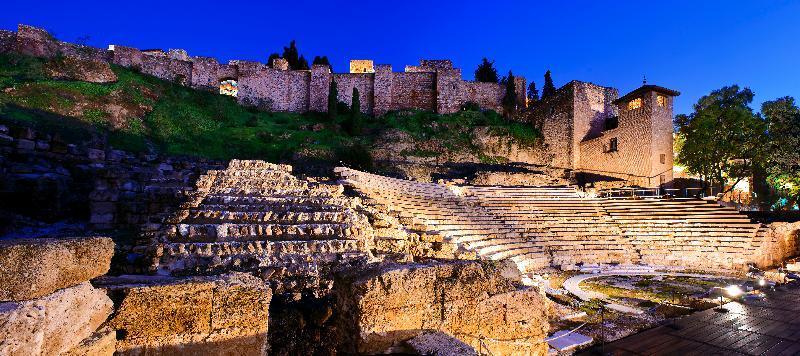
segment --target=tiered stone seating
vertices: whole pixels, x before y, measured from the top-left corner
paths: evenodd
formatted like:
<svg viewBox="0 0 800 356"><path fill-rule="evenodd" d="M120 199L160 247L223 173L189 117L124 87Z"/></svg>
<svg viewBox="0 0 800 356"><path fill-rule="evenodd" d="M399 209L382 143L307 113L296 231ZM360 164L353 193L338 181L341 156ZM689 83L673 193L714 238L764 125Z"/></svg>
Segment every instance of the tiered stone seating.
<svg viewBox="0 0 800 356"><path fill-rule="evenodd" d="M585 263L640 263L663 266L676 266L720 270L741 270L749 262L756 260L759 224L752 223L748 218L735 210L698 200L688 200L581 198L571 187L541 187L519 188L491 187L468 187L475 201L507 219L512 217L541 228L536 233L550 249L554 265Z"/></svg>
<svg viewBox="0 0 800 356"><path fill-rule="evenodd" d="M404 224L422 224L427 230L443 236L452 249L474 250L480 257L492 259L512 258L525 273L546 266L571 267L578 264L642 264L712 270L743 270L749 262L758 261L759 248L764 244L760 226L732 209L697 200L631 199L618 199L583 197L571 186L528 187L499 187L449 186L390 178L343 168L336 168L343 182L363 195L397 213Z"/></svg>
<svg viewBox="0 0 800 356"><path fill-rule="evenodd" d="M291 167L259 161L232 160L226 170L212 170L201 176L196 183L197 189L175 215L168 219L159 239L161 243L157 258L157 266L161 273L183 274L218 269L247 269L282 266L301 272L315 273L321 263L359 261L369 258L365 236L372 234L370 222L366 216L355 211L353 199L342 195L343 187L339 185L319 183L299 179L291 175Z"/></svg>
<svg viewBox="0 0 800 356"><path fill-rule="evenodd" d="M551 259L551 263L556 266L573 265L579 262L586 263L638 263L638 255L630 244L622 238L622 233L617 224L608 216L595 199L580 198L574 188L563 186L554 187L526 187L522 188L502 187L465 187L470 200L491 210L511 224L523 229L522 233L528 240L545 247Z"/></svg>
<svg viewBox="0 0 800 356"><path fill-rule="evenodd" d="M522 272L529 272L549 265L549 261L542 246L530 243L519 231L487 209L464 199L457 188L431 183L421 183L381 176L344 168L336 168L343 182L369 198L375 203L380 204L398 215L403 223L421 225L426 231L443 237L443 241L452 251L467 250L475 251L481 257L491 259L510 259L516 262Z"/></svg>

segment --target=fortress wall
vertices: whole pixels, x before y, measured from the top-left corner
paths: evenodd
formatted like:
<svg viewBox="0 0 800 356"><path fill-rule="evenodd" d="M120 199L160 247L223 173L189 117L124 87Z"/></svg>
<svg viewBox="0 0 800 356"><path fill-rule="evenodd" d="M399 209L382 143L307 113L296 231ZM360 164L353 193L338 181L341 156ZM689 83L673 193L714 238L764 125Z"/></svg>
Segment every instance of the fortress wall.
<svg viewBox="0 0 800 356"><path fill-rule="evenodd" d="M112 63L125 67L130 68L136 68L140 69L142 65L143 59L144 54L138 49L124 46L115 45L112 57Z"/></svg>
<svg viewBox="0 0 800 356"><path fill-rule="evenodd" d="M165 56L145 54L142 57L141 72L147 74L152 75L161 79L175 82L182 85L186 85L191 83L192 71L192 63L187 61L175 60Z"/></svg>
<svg viewBox="0 0 800 356"><path fill-rule="evenodd" d="M436 110L435 73L393 73L392 77L390 110L416 109L432 111Z"/></svg>
<svg viewBox="0 0 800 356"><path fill-rule="evenodd" d="M239 62L239 102L248 105L254 105L275 111L306 112L309 107L309 94L311 75L311 71L285 71L270 68L263 64L251 62Z"/></svg>
<svg viewBox="0 0 800 356"><path fill-rule="evenodd" d="M381 115L391 110L392 104L393 79L394 77L391 65L377 65L375 69L374 84L374 105L373 112L377 115Z"/></svg>
<svg viewBox="0 0 800 356"><path fill-rule="evenodd" d="M575 168L572 162L572 147L571 143L573 138L572 116L573 112L573 87L576 82L571 82L558 90L555 96L545 99L539 102L534 109L534 117L539 118L540 122L533 123L538 127L541 127L545 145L547 151L553 158L551 165L555 168L571 169Z"/></svg>
<svg viewBox="0 0 800 356"><path fill-rule="evenodd" d="M286 110L292 112L305 112L309 110L309 100L311 72L309 71L282 71L287 78L286 81L287 85L286 100Z"/></svg>
<svg viewBox="0 0 800 356"><path fill-rule="evenodd" d="M465 101L463 93L463 82L461 79L461 69L444 68L437 70L436 76L436 96L437 94L436 109L438 113L451 113L459 111Z"/></svg>
<svg viewBox="0 0 800 356"><path fill-rule="evenodd" d="M372 114L374 107L374 94L375 76L368 73L358 73L352 74L347 73L343 74L333 74L333 80L337 83L338 93L338 100L347 103L350 107L352 104L352 98L353 88L357 88L359 92L360 108L363 113Z"/></svg>
<svg viewBox="0 0 800 356"><path fill-rule="evenodd" d="M448 113L457 112L465 101L477 101L484 107L501 111L502 88L476 87L461 80L461 70L453 67L451 60L421 60L419 66L407 66L407 72L393 73L391 65L375 65L375 75L361 73L362 77L345 74L331 74L330 70L304 71L281 71L270 68L262 63L246 61L231 61L228 65L220 64L215 58L199 57L189 57L185 50L172 49L167 52L159 51L144 51L134 48L115 45L113 51L58 41L45 30L20 24L17 33L0 30L0 52L15 49L23 54L48 58L61 54L86 59L111 62L118 65L139 70L143 73L203 90L216 90L221 79L236 79L239 83L239 102L246 105L253 105L270 110L304 112L310 110L323 112L327 110L327 93L330 80L334 77L341 81L340 100L350 104L353 86L358 88L361 96L362 112L381 115L391 110L417 109ZM520 104L525 102L525 78L517 78Z"/></svg>
<svg viewBox="0 0 800 356"><path fill-rule="evenodd" d="M12 32L13 31L0 30L0 54L10 52L14 50L15 46L17 40L16 33Z"/></svg>
<svg viewBox="0 0 800 356"><path fill-rule="evenodd" d="M192 88L207 90L218 90L220 75L218 74L220 65L216 59L208 57L192 57L191 60L192 65L191 84Z"/></svg>
<svg viewBox="0 0 800 356"><path fill-rule="evenodd" d="M516 104L521 108L525 108L527 104L527 87L526 78L519 76L515 76ZM502 103L502 96L501 101Z"/></svg>
<svg viewBox="0 0 800 356"><path fill-rule="evenodd" d="M501 103L505 93L505 89L503 86L496 83L488 83L472 81L464 81L462 85L463 85L464 98L465 102L473 102L478 104L483 109L487 109L494 110L501 113L503 110Z"/></svg>
<svg viewBox="0 0 800 356"><path fill-rule="evenodd" d="M329 87L332 77L330 67L326 65L312 65L310 82L309 105L309 111L326 112L327 110L327 104Z"/></svg>

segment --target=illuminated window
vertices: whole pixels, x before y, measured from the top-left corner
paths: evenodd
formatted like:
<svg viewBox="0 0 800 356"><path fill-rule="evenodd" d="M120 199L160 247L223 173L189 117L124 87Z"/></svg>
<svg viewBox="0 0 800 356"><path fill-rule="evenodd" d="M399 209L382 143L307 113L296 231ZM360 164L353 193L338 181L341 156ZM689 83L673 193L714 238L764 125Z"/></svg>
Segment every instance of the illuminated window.
<svg viewBox="0 0 800 356"><path fill-rule="evenodd" d="M235 97L239 96L238 95L238 84L236 80L225 80L221 82L220 81L219 93L223 95L227 95Z"/></svg>
<svg viewBox="0 0 800 356"><path fill-rule="evenodd" d="M657 95L657 103L659 107L666 107L667 105L667 100L666 96L661 95Z"/></svg>
<svg viewBox="0 0 800 356"><path fill-rule="evenodd" d="M642 98L637 98L628 102L628 110L632 110L641 108L642 106Z"/></svg>
<svg viewBox="0 0 800 356"><path fill-rule="evenodd" d="M609 142L609 147L608 152L616 152L618 149L618 142L617 138L611 138Z"/></svg>

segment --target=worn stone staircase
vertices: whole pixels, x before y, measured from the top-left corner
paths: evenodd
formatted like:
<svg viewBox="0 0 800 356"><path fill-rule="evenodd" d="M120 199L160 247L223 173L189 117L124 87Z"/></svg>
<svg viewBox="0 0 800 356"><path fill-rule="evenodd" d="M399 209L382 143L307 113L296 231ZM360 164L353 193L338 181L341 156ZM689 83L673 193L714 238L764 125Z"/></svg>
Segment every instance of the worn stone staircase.
<svg viewBox="0 0 800 356"><path fill-rule="evenodd" d="M585 264L641 264L725 272L743 271L749 263L758 261L763 245L763 227L732 209L698 200L626 199L581 197L572 186L531 187L498 187L450 186L391 178L344 168L336 168L342 182L373 202L407 218L400 221L420 223L428 230L444 237L444 243L451 244L450 249L474 251L481 258L514 260L522 273L530 273L548 266L570 268Z"/></svg>

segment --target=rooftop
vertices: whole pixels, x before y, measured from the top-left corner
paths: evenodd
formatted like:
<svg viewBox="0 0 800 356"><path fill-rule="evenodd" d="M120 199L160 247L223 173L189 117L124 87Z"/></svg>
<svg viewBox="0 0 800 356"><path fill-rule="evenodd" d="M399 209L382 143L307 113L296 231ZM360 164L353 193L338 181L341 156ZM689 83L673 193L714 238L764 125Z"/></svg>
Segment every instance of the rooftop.
<svg viewBox="0 0 800 356"><path fill-rule="evenodd" d="M655 85L643 85L636 89L614 101L615 104L625 102L646 92L653 91L670 96L679 96L680 92L674 90L659 86Z"/></svg>

